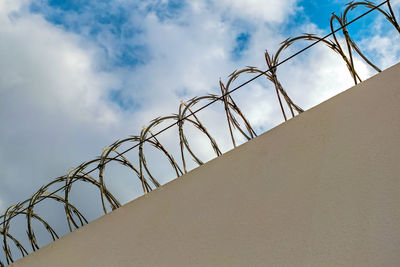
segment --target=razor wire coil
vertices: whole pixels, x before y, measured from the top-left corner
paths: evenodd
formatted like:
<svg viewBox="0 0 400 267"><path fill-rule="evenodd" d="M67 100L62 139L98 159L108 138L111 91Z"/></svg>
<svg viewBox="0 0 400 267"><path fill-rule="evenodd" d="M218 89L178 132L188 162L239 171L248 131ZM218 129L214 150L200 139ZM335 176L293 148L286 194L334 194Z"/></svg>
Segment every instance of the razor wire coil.
<svg viewBox="0 0 400 267"><path fill-rule="evenodd" d="M104 181L104 173L107 163L115 162L130 169L139 179L144 194L145 194L162 185L151 172L148 166L143 148L146 143L161 151L168 160L177 178L188 172L186 154L190 155L195 163L199 165L204 164L191 148L184 131L184 123L190 124L206 136L216 156L220 156L222 153L217 143L195 114L217 102L222 102L226 116L229 132L233 147L236 147L236 140L233 132L235 128L244 139L249 140L257 136L251 125L230 94L264 75L274 86L284 120L288 118L284 106L285 102L292 117L303 112L303 109L294 103L278 79L277 68L281 65L321 42L341 56L355 84L362 81L354 66L353 52L359 55L367 64L378 72L382 71L365 56L347 31L347 26L353 23L371 12L376 10L382 14L400 35L400 28L389 0L376 5L369 1L350 2L340 17L332 13L330 21L331 32L322 37L312 34L306 34L285 40L274 55L265 52L265 58L268 68L264 71L254 67L247 67L231 74L226 84L220 81L221 96L213 95L207 95L193 98L180 104L177 114L157 118L151 121L149 125L143 128L139 135L130 137L116 142L104 149L100 157L83 164L71 170L65 175L57 178L41 188L30 198L22 202L7 208L4 214L0 216L0 234L3 238L3 251L7 264L14 262L13 254L10 247L11 242L20 253L22 257L28 255L28 250L9 231L12 219L19 215L25 215L27 224L27 236L33 252L39 248L31 221L36 220L46 229L53 241L59 238L58 234L50 224L40 216L34 212L34 206L45 200L50 199L63 204L67 222L70 232L88 223L88 222L81 212L71 203L69 194L74 183L81 180L96 187L100 192L101 203L104 214L108 212L107 205L113 210L121 206L118 200L108 189ZM174 126L178 127L180 161L179 163L156 137ZM311 44L279 62L279 55L289 47L300 40L313 41ZM230 85L243 73L259 74L231 89ZM358 7L365 7L370 9L347 23L347 14ZM136 166L123 155L138 147L138 156L139 166ZM175 121L166 127L153 134L151 129L164 122ZM342 30L347 49L343 49L336 35L339 30ZM122 145L131 142L136 144L119 153L118 148ZM50 187L60 183L65 184L52 192L47 191ZM195 105L204 101L209 102L195 110ZM94 178L91 174L98 169L98 179ZM380 8L387 3L388 12ZM340 27L334 30L334 22L339 23ZM57 195L60 191L64 191L64 196ZM95 164L88 172L84 170ZM244 126L240 125L238 118L242 121ZM326 39L333 35L333 40ZM5 266L1 259L0 266Z"/></svg>

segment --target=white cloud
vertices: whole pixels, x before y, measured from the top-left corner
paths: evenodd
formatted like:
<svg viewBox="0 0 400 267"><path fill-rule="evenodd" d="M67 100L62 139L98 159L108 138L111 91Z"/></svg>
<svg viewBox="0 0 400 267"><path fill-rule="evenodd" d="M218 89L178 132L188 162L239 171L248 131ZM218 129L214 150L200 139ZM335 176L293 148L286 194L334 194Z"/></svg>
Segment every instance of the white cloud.
<svg viewBox="0 0 400 267"><path fill-rule="evenodd" d="M399 53L400 49L399 37L395 35L388 35L384 36L377 35L370 37L363 41L366 45L368 53L374 53L376 58L379 60L379 65L384 69L391 66L399 61L400 57Z"/></svg>
<svg viewBox="0 0 400 267"><path fill-rule="evenodd" d="M400 60L400 36L399 32L395 29L393 25L388 22L384 16L380 14L375 20L370 35L365 37L359 44L362 51L368 55L382 70L396 63ZM393 11L396 15L397 12L397 18L400 10L400 2L392 2Z"/></svg>
<svg viewBox="0 0 400 267"><path fill-rule="evenodd" d="M138 133L141 126L156 116L177 112L179 101L193 96L219 92L218 79L227 80L227 75L241 66L250 65L265 69L263 53L266 48L273 53L279 42L286 38L279 32L280 28L263 22L281 22L296 10L296 2L292 0L275 2L265 1L214 1L210 7L206 1L194 1L185 6L182 15L163 21L154 13L142 14L139 19L135 11L130 23L140 23L142 31L140 37L151 55L150 60L132 70L116 68L107 73L99 71L98 61L104 63L105 58L98 46L104 43L88 42L75 34L67 33L60 28L50 24L38 15L32 15L17 1L3 2L2 21L2 62L0 67L7 78L1 80L3 99L2 121L7 130L2 133L1 154L7 167L5 177L25 176L28 171L22 171L17 162L18 157L27 162L35 155L35 159L23 169L35 169L31 177L43 176L45 181L53 175L61 175L60 170L65 170L81 161L92 159L84 155L100 154L101 148L115 139ZM310 107L352 85L351 79L339 57L325 48L315 48L305 60L295 61L280 68L279 77L290 95L304 107ZM272 85L264 79L247 86L233 95L256 128L267 129L283 120ZM244 29L238 29L235 19L245 20L252 27L248 50L243 51L243 58L234 60L231 53L235 45L235 37ZM138 110L126 112L117 109L107 97L110 89L123 87L125 97L131 97L142 106ZM105 37L95 41L106 40L110 51L118 46L117 39ZM298 33L305 31L319 31L314 24L299 25ZM384 56L386 62L394 59L388 54ZM363 76L368 77L368 70L362 69ZM48 162L52 162L52 171L48 171ZM54 158L61 150L64 156ZM23 146L28 152L21 154ZM20 15L9 16L13 12ZM9 178L9 187L13 184ZM230 15L226 20L227 11ZM34 182L38 185L44 182Z"/></svg>
<svg viewBox="0 0 400 267"><path fill-rule="evenodd" d="M0 2L0 12L3 15L7 13L16 11L20 9L21 7L22 6L31 1L29 0L4 0Z"/></svg>
<svg viewBox="0 0 400 267"><path fill-rule="evenodd" d="M0 79L1 96L0 119L5 130L0 133L0 164L2 168L2 182L1 193L7 205L25 198L54 177L61 175L71 168L100 154L102 147L129 134L138 134L141 126L156 116L177 112L179 101L193 96L219 92L218 79L224 78L242 62L232 61L231 54L238 31L230 22L222 19L223 9L215 10L204 7L189 4L186 17L176 21L160 21L153 13L143 16L142 24L144 32L142 37L150 50L152 60L136 68L134 72L117 68L105 73L99 70L98 62L104 62L105 58L94 42L90 42L75 34L69 33L47 22L39 15L33 15L25 8L29 1L8 1L2 3L0 18L2 25L1 30L0 53L2 58L0 69L4 75ZM109 90L123 86L118 80L124 81L124 91L144 106L132 114L118 109L107 97ZM250 43L258 48L250 64L262 63L264 44L272 44L278 35L263 26L254 33L255 41ZM262 109L270 115L264 116L250 104L269 94L258 86L250 88L253 97L244 100L254 123L261 125L274 114L268 109ZM113 48L115 39L111 38L107 45ZM216 120L210 126L217 127L221 122ZM227 149L229 143L219 138ZM137 23L138 19L133 17L132 22ZM260 103L267 105L265 98ZM206 155L210 152L199 152Z"/></svg>
<svg viewBox="0 0 400 267"><path fill-rule="evenodd" d="M297 1L293 0L283 0L279 1L269 0L217 0L213 3L221 9L221 13L227 12L236 17L249 21L254 20L258 20L264 22L273 22L280 23L284 21L288 16L294 13L296 6Z"/></svg>
<svg viewBox="0 0 400 267"><path fill-rule="evenodd" d="M0 59L0 121L2 128L0 135L0 164L2 183L0 193L5 206L24 199L53 177L61 175L68 169L93 158L101 153L102 148L118 138L139 133L142 126L155 117L177 112L179 100L209 93L219 94L218 84L220 77L224 83L233 70L249 65L265 69L264 50L274 53L279 43L287 37L282 30L286 18L296 11L296 1L214 1L208 6L209 1L190 1L179 16L164 20L159 18L155 12L138 15L135 11L127 23L140 25L141 33L135 41L145 45L149 54L148 61L131 69L112 66L107 73L101 70L107 58L99 47L104 45L113 56L121 46L115 36L101 35L94 40L68 32L47 22L39 15L33 15L25 8L28 1L0 1ZM322 45L313 48L306 56L301 56L279 68L279 78L292 99L302 107L308 108L352 86L352 80L341 58ZM266 130L283 121L272 83L260 78L233 94L235 100L254 126L261 131ZM231 148L222 106L217 104L198 115L220 143L224 151ZM400 49L394 39L385 34L372 37L368 49L380 56L382 65L391 64L399 59L395 55ZM120 171L110 186L125 202L138 194L130 190L136 182L129 182ZM126 111L120 109L108 97L109 92L115 88L123 90L124 100L130 97L139 105L138 109ZM247 31L250 35L247 49L242 50L242 57L234 58L232 54L238 34ZM211 158L212 152L195 133L190 141L202 159ZM171 178L169 165L160 167L158 154L149 151L148 161L157 166L156 173L168 175L160 179L164 182ZM159 137L167 147L176 152L178 142L171 131ZM307 24L291 30L292 34L307 32L322 32L315 25ZM361 76L365 79L373 73L361 63L357 62ZM253 76L248 75L238 79L233 86ZM291 49L284 55L288 56L298 50ZM101 33L112 34L106 29L100 29ZM238 25L237 20L246 23Z"/></svg>
<svg viewBox="0 0 400 267"><path fill-rule="evenodd" d="M3 128L0 134L0 149L2 185L0 191L4 201L19 201L33 193L40 185L59 175L63 172L91 156L98 154L103 146L112 141L110 131L119 121L118 112L106 101L107 90L116 83L115 78L97 70L96 57L102 56L96 47L81 40L78 36L67 33L45 21L42 17L28 13L18 1L7 1L2 3L0 14L0 58L0 70L2 74L0 78L0 120Z"/></svg>

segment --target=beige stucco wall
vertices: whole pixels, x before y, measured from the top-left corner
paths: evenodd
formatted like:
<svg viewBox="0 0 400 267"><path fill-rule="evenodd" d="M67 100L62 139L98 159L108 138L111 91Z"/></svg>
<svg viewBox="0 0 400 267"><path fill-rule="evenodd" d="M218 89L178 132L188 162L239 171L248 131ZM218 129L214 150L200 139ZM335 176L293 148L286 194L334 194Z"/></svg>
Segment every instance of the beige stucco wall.
<svg viewBox="0 0 400 267"><path fill-rule="evenodd" d="M400 81L400 64L360 84L251 141L151 193L132 202L49 245L15 263L12 267L39 266L268 266L400 266Z"/></svg>

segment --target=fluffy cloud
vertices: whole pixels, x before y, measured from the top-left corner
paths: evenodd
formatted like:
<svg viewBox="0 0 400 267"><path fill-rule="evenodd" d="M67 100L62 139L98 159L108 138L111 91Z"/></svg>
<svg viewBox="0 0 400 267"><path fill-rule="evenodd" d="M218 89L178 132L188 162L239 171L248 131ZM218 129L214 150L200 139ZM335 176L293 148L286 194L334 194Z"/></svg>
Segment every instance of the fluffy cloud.
<svg viewBox="0 0 400 267"><path fill-rule="evenodd" d="M30 1L3 1L1 10L2 60L0 67L4 74L0 80L2 92L1 120L6 130L1 133L1 154L5 183L3 194L7 196L17 177L22 177L28 186L21 194L32 193L31 187L38 186L49 178L60 175L60 170L65 170L100 153L102 147L108 144L115 138L138 133L140 126L159 115L176 112L179 100L208 93L219 94L218 79L226 81L227 75L240 66L250 65L265 69L263 53L267 47L271 53L285 36L279 33L282 28L264 22L282 22L296 10L296 1L264 2L252 1L203 1L189 2L172 12L168 7L169 1L150 1L136 5L131 17L127 17L121 28L140 28L140 35L134 35L123 42L130 40L143 43L149 56L146 61L131 68L114 66L106 68L108 55L117 49L121 40L110 28L110 24L98 24L100 35L91 36L80 30L67 31L46 21L41 14L32 14L28 8ZM279 69L279 76L291 96L302 106L308 108L352 85L351 80L344 65L338 56L321 47L312 50L307 57L297 59ZM255 127L260 130L266 130L283 120L272 85L263 78L238 91L234 96ZM368 46L371 51L379 49L384 66L395 63L397 47L389 46L394 41L387 36L373 36L376 40ZM240 34L246 34L245 46L236 51ZM296 31L319 31L314 25L306 24ZM109 10L118 10L124 1L111 1ZM360 64L363 78L373 73ZM80 14L73 13L67 18L75 24ZM124 110L131 103L136 108ZM87 18L87 10L81 15ZM118 105L126 105L121 109Z"/></svg>
<svg viewBox="0 0 400 267"><path fill-rule="evenodd" d="M280 23L284 21L290 15L294 13L296 6L296 1L294 0L275 1L271 0L249 0L245 1L241 0L221 0L217 1L213 1L215 6L221 9L222 12L231 16L242 19L251 21L252 20L258 20L264 22L271 22Z"/></svg>
<svg viewBox="0 0 400 267"><path fill-rule="evenodd" d="M0 13L0 38L0 70L2 74L0 80L0 120L3 128L0 134L0 159L2 184L0 191L4 202L8 204L19 201L33 193L37 187L70 168L91 156L98 154L102 146L111 141L110 136L111 127L118 123L118 112L105 100L106 91L116 83L115 78L106 73L97 70L96 58L100 53L96 47L86 43L74 34L67 33L45 21L41 16L31 14L24 9L23 1L3 1Z"/></svg>
<svg viewBox="0 0 400 267"><path fill-rule="evenodd" d="M189 1L182 5L171 5L172 1L112 1L98 5L98 12L109 10L117 15L121 6L129 10L116 26L106 18L97 21L89 8L75 12L47 6L34 14L29 9L30 1L0 1L0 58L0 120L2 127L0 134L0 164L2 184L0 194L5 206L27 197L42 185L71 168L100 154L103 147L120 138L139 133L142 126L155 117L177 112L179 101L210 93L219 94L219 78L224 82L233 70L249 65L265 70L264 49L274 53L280 42L287 38L286 20L299 9L296 1ZM290 96L303 108L309 108L353 85L351 78L339 56L320 45L279 68L278 75ZM272 83L261 78L234 93L234 98L260 134L283 121ZM367 42L361 42L361 47L376 57L383 68L399 60L398 37L384 32L367 38ZM222 107L217 104L198 114L225 151L232 148L228 135ZM114 180L107 178L111 188L125 202L138 195L140 191L132 189L136 185L119 170ZM214 155L200 136L188 127L188 132L194 132L189 142L205 161ZM149 152L148 160L158 174L165 175L160 181L165 182L172 178L168 165L162 166L159 155ZM176 152L178 141L173 130L158 137L170 149ZM290 30L292 37L305 31L324 33L312 24L306 24ZM61 25L55 25L47 16L53 12L66 12ZM359 72L364 79L374 73L356 58ZM118 60L128 58L134 62L137 54L140 59L137 64L123 64ZM304 43L287 50L281 59L303 47ZM253 75L245 75L234 82L235 87ZM132 42L135 46L126 46Z"/></svg>

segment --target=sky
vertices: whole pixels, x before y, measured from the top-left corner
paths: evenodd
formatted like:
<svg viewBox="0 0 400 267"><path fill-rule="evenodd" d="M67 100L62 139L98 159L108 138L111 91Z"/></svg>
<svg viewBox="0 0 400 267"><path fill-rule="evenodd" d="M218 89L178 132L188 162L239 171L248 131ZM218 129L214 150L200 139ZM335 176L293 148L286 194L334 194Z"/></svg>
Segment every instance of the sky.
<svg viewBox="0 0 400 267"><path fill-rule="evenodd" d="M154 0L141 1L131 0L69 0L0 0L0 212L10 205L25 199L45 184L83 162L96 158L106 146L118 139L137 134L152 118L177 112L180 101L211 93L219 94L219 80L225 82L234 70L250 66L266 69L264 51L275 52L283 40L305 33L328 34L330 13L341 14L347 1L287 0L198 0L194 1ZM278 73L281 81L294 101L305 109L316 105L353 85L345 66L339 56L320 44L279 68ZM398 62L400 58L399 36L381 16L373 13L348 28L359 46L380 68L384 69ZM261 133L283 122L272 85L263 79L259 79L232 95L257 132ZM222 126L225 121L218 107L211 107L200 115L225 151L232 148ZM110 187L124 203L140 195L136 184L127 178L110 180ZM193 146L207 160L211 158L210 149L204 147L204 140L193 135ZM363 80L377 74L356 56L357 68ZM174 150L177 144L172 131L159 138ZM285 52L281 59L306 46L304 41ZM391 0L394 10L399 18L400 0ZM96 203L76 193L76 202ZM165 183L174 177L166 175L161 181ZM352 19L365 9L349 14ZM152 166L159 166L156 155ZM163 166L155 171L163 175ZM93 211L90 218L95 218L98 211Z"/></svg>

